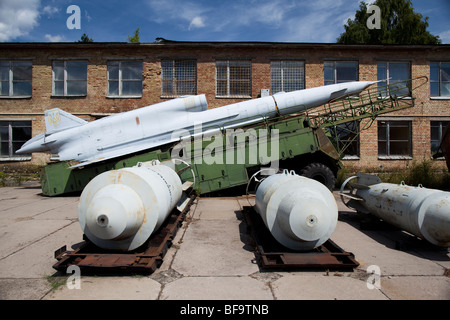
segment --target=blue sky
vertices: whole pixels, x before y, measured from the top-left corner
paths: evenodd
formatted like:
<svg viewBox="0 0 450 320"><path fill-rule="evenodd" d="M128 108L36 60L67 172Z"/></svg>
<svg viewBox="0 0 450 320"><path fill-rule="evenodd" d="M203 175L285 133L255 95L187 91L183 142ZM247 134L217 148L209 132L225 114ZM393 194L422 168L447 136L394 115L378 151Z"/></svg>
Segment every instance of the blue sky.
<svg viewBox="0 0 450 320"><path fill-rule="evenodd" d="M344 25L348 18L353 18L361 0L229 0L225 1L203 0L138 0L134 1L104 0L0 0L0 42L69 42L78 41L84 32L97 42L126 42L128 36L140 27L140 42L153 42L156 37L181 41L248 41L333 43L344 30ZM443 43L450 44L450 0L412 0L415 11L429 17L429 31L435 35L439 35ZM71 14L66 11L71 4L80 7L81 29L68 29L66 23Z"/></svg>

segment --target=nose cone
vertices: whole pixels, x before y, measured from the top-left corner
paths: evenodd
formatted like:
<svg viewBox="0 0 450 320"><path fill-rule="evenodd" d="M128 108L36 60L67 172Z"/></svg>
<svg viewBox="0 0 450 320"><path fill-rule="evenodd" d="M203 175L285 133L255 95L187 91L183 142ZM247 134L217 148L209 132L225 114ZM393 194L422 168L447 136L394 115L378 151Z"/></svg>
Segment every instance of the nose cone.
<svg viewBox="0 0 450 320"><path fill-rule="evenodd" d="M44 135L42 134L37 136L36 136L24 143L20 149L16 151L16 153L21 154L30 154L34 152L43 152L48 150L44 144Z"/></svg>

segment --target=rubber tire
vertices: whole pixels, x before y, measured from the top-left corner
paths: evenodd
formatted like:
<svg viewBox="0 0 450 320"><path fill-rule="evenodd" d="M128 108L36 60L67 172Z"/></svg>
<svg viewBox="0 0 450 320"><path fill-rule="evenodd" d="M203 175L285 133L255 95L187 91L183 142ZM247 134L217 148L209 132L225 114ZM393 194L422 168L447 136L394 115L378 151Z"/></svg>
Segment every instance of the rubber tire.
<svg viewBox="0 0 450 320"><path fill-rule="evenodd" d="M336 180L334 174L331 169L327 166L321 163L311 163L300 170L299 174L302 176L318 181L325 185L331 191L334 189Z"/></svg>

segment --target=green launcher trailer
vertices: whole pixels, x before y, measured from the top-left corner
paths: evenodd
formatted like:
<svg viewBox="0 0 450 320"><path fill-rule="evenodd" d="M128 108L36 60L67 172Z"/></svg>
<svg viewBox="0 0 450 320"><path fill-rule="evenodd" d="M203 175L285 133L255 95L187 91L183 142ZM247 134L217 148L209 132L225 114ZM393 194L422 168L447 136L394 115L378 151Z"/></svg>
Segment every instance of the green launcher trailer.
<svg viewBox="0 0 450 320"><path fill-rule="evenodd" d="M401 83L403 87L393 84L383 89L377 88L365 90L357 96L350 96L302 113L279 117L238 129L228 130L219 127L212 136L194 137L136 154L77 168L70 169L72 162L60 162L50 163L41 169L41 177L42 193L48 197L81 192L91 179L102 172L134 166L139 162L155 160L164 161L173 160L176 169L183 181L194 181L193 187L197 194L207 194L247 186L252 176L264 168L293 170L298 174L320 181L330 189L334 188L338 170L342 168L341 158L345 150L358 136L361 131L368 128L378 115L413 107L415 102L410 92L407 99L398 92L404 92L405 84L412 92L414 81L422 80L421 86L428 80L424 77ZM380 91L388 93L380 95Z"/></svg>

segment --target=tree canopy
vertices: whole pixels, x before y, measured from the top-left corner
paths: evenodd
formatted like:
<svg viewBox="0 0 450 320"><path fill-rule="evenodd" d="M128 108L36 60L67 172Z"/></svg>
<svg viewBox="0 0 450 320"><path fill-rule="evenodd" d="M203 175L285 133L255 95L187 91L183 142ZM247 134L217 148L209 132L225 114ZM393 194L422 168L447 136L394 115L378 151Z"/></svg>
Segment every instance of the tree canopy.
<svg viewBox="0 0 450 320"><path fill-rule="evenodd" d="M139 27L135 30L135 32L133 36L128 36L127 39L129 42L134 43L138 43L140 42Z"/></svg>
<svg viewBox="0 0 450 320"><path fill-rule="evenodd" d="M343 44L416 44L441 44L440 36L434 36L427 30L428 26L428 17L423 18L422 14L415 12L410 0L377 0L372 4L380 7L380 29L369 29L367 25L367 20L373 18L371 12L367 13L368 5L365 1L360 2L359 10L357 10L354 19L348 19L347 24L344 25L345 31L338 37L337 42Z"/></svg>
<svg viewBox="0 0 450 320"><path fill-rule="evenodd" d="M85 33L81 36L81 39L77 41L80 43L88 43L93 42L95 41L91 38Z"/></svg>

